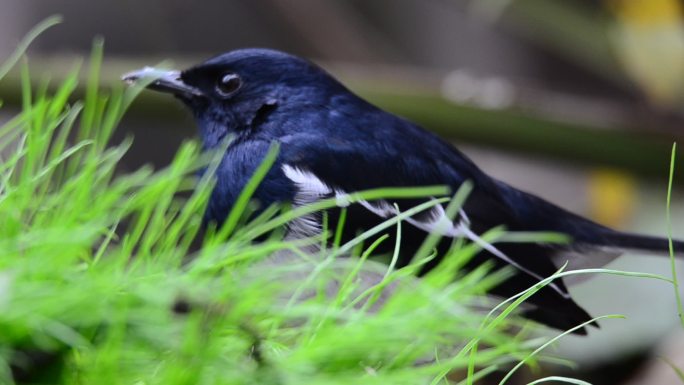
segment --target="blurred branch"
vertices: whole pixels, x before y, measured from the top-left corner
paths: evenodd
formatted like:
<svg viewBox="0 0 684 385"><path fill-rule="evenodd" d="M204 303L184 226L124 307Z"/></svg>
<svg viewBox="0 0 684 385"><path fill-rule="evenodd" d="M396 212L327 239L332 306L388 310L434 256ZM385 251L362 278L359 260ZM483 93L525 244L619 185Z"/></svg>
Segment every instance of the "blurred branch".
<svg viewBox="0 0 684 385"><path fill-rule="evenodd" d="M591 165L597 164L622 168L647 176L663 178L667 177L669 154L672 140L662 135L655 135L642 132L622 130L611 130L599 127L547 120L524 112L509 110L494 111L453 104L437 96L409 94L380 93L365 89L359 91L370 100L382 107L420 123L425 127L445 137L559 159ZM680 155L677 163L684 162L684 157Z"/></svg>
<svg viewBox="0 0 684 385"><path fill-rule="evenodd" d="M587 69L617 83L623 83L628 79L620 70L621 66L616 59L609 38L610 16L600 10L601 3L596 1L595 8L590 8L581 2L561 0L514 0L504 14L504 21L511 25L529 40L536 42L548 50L561 55L570 61L582 66Z"/></svg>

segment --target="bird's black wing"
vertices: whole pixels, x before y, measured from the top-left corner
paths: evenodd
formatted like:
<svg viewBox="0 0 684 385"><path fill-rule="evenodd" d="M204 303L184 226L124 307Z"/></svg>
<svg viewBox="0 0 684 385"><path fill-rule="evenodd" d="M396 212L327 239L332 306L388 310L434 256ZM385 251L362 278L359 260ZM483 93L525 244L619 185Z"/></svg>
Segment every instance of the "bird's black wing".
<svg viewBox="0 0 684 385"><path fill-rule="evenodd" d="M505 297L519 293L555 273L557 269L551 258L555 251L550 246L531 244L488 244L479 237L482 233L501 224L513 230L521 230L521 226L503 198L496 182L483 173L466 157L448 144L415 127L416 132L397 130L393 135L403 135L401 139L368 136L342 137L329 133L325 139L311 140L293 137L291 144L284 147L282 171L296 188L295 204L306 204L323 197L331 197L379 187L410 187L436 185L447 185L455 192L464 181L472 181L474 188L457 217L446 227L439 225L447 219L443 207L439 205L408 220L402 230L402 259L399 265L408 263L416 249L430 232L439 229L444 238L442 245L448 246L452 237L464 237L480 246L483 250L472 263L477 264L490 260L500 267L510 265L516 268L517 274L492 291ZM537 306L529 317L555 327L566 329L591 318L586 312L574 303L562 281L556 280L533 297L529 302ZM403 211L421 202L414 200L380 201L365 202L349 207L345 229L351 238L359 230L369 228L397 214L395 204ZM307 232L316 231L320 223L310 217L295 226L294 231Z"/></svg>

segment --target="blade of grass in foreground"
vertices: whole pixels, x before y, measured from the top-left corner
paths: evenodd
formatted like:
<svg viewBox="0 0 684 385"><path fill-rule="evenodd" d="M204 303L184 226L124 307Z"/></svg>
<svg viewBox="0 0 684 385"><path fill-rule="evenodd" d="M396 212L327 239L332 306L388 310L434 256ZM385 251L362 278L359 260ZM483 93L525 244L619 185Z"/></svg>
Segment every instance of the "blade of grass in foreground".
<svg viewBox="0 0 684 385"><path fill-rule="evenodd" d="M671 215L671 201L676 155L677 144L673 143L669 173L669 177L667 195L666 216L667 230L672 277L672 283L674 290L677 306L678 315L682 326L684 329L684 307L680 293L673 245Z"/></svg>
<svg viewBox="0 0 684 385"><path fill-rule="evenodd" d="M570 378L566 377L556 376L550 376L540 379L539 379L529 383L528 385L534 385L543 383L548 382L561 382L570 384L581 385L593 385L585 381Z"/></svg>
<svg viewBox="0 0 684 385"><path fill-rule="evenodd" d="M684 383L684 370L683 370L676 365L670 360L664 357L660 357L675 373L681 382Z"/></svg>
<svg viewBox="0 0 684 385"><path fill-rule="evenodd" d="M39 23L21 40L12 54L0 66L0 80L14 67L21 57L26 51L32 42L40 35L48 29L62 22L62 17L57 15L47 18Z"/></svg>
<svg viewBox="0 0 684 385"><path fill-rule="evenodd" d="M615 318L624 318L624 315L607 315L596 317L590 320L580 324L554 337L540 346L531 353L511 369L504 377L499 383L499 385L503 385L510 379L512 375L530 359L549 346L563 337L570 334L575 331L583 328L593 323L602 319Z"/></svg>

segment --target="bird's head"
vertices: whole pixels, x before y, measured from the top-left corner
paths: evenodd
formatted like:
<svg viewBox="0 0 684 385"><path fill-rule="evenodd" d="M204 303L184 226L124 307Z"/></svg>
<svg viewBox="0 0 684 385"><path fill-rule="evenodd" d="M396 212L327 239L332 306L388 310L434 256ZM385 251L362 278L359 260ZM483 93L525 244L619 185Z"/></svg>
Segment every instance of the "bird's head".
<svg viewBox="0 0 684 385"><path fill-rule="evenodd" d="M306 105L319 105L327 103L336 93L345 93L346 89L327 73L315 65L303 59L279 51L264 49L242 49L229 52L212 58L200 64L181 71L160 70L148 67L125 74L122 79L128 83L134 83L144 78L154 78L147 88L154 90L173 94L192 110L198 122L205 145L211 147L216 144L225 136L230 133L238 134L242 131L251 129L255 123L260 122L266 116L277 110L290 110L300 108Z"/></svg>

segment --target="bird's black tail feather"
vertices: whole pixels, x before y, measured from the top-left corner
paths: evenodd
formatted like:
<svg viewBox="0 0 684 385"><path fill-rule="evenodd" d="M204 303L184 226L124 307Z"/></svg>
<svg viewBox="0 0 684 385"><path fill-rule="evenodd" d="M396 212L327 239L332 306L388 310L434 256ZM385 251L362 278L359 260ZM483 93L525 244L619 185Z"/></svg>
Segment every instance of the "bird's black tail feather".
<svg viewBox="0 0 684 385"><path fill-rule="evenodd" d="M666 238L628 233L610 230L606 229L597 240L595 246L600 246L625 250L634 250L646 252L652 254L665 255L669 255L670 250L669 245L669 240ZM684 258L684 241L673 239L672 243L674 255L679 258Z"/></svg>
<svg viewBox="0 0 684 385"><path fill-rule="evenodd" d="M669 242L667 238L620 232L601 225L593 221L573 213L534 195L516 189L498 180L498 185L502 192L503 197L511 208L526 230L552 231L570 235L578 246L585 245L593 247L615 248L621 250L636 250L658 255L669 255ZM673 248L676 256L684 259L684 240L673 239Z"/></svg>

